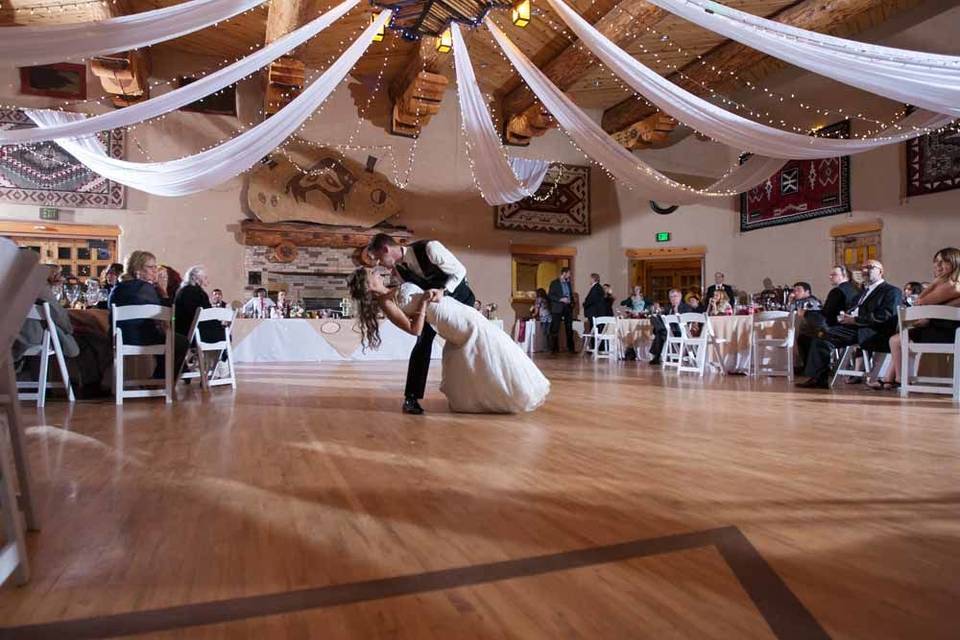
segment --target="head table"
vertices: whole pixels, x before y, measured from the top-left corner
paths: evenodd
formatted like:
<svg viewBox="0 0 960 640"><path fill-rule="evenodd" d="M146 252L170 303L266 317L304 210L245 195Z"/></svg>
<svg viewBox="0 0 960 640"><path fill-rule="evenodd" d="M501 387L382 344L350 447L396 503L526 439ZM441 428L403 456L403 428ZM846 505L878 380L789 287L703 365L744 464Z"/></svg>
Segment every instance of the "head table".
<svg viewBox="0 0 960 640"><path fill-rule="evenodd" d="M237 318L232 326L233 354L236 363L350 361L379 360L407 360L416 341L416 337L406 333L387 321L380 320L380 332L382 343L378 349L363 349L357 319L313 319L299 318L251 319ZM438 337L433 345L433 358L441 356L443 340Z"/></svg>

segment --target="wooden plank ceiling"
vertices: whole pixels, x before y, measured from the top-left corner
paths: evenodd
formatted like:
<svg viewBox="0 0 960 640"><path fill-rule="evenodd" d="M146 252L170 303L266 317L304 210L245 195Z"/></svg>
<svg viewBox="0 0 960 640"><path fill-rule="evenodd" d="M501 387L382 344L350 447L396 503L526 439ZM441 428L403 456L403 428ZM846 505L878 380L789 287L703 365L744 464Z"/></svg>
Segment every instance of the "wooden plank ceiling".
<svg viewBox="0 0 960 640"><path fill-rule="evenodd" d="M642 0L567 0L580 12L644 63L669 77L678 69L693 70L699 56L720 56L729 70L756 80L780 66L760 54L747 57L749 64L739 64L737 45L660 10ZM560 20L544 0L534 0L534 20L523 30L509 23L509 12L492 12L492 17L522 49L583 107L605 109L604 127L612 133L621 132L654 112L624 91L605 69L571 44L570 34L561 33ZM819 16L811 22L823 30L851 36L921 2L912 0L727 0L725 4L762 16L791 20L793 15ZM245 54L251 46L263 44L268 14L268 4L258 9L197 33L151 47L153 62L180 51L215 58L218 64ZM483 90L499 98L505 117L527 109L534 101L482 28L469 36L471 52ZM4 0L0 5L0 24L64 23L102 18L108 2L77 4L77 0ZM325 66L366 25L375 9L365 2L296 54L309 67ZM412 57L417 55L418 45L391 34L382 42L374 43L355 71L357 77L374 75L386 64L385 87L408 72ZM178 0L124 0L124 12L136 12L177 4ZM277 2L296 2L306 5L301 15L308 18L337 3L333 0L273 0ZM449 76L452 64L440 71ZM704 81L720 84L715 76Z"/></svg>

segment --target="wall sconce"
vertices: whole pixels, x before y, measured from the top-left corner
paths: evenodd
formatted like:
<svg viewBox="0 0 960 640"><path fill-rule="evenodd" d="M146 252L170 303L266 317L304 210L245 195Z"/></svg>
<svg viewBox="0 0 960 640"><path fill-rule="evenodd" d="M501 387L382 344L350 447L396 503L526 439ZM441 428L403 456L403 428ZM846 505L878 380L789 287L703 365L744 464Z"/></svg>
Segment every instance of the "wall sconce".
<svg viewBox="0 0 960 640"><path fill-rule="evenodd" d="M515 5L514 3L511 13L511 19L514 25L518 27L523 28L527 26L531 20L531 4L530 0L519 0Z"/></svg>
<svg viewBox="0 0 960 640"><path fill-rule="evenodd" d="M440 53L444 54L450 52L453 45L451 29L449 27L444 30L436 40L436 50Z"/></svg>

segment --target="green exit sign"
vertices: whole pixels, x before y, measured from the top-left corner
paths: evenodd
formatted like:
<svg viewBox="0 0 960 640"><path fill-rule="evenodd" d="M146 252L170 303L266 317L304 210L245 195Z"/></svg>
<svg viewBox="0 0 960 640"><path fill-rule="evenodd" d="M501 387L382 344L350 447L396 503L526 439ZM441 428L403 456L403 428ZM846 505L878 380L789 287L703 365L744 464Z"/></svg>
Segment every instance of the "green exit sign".
<svg viewBox="0 0 960 640"><path fill-rule="evenodd" d="M671 232L658 232L655 237L657 242L669 242L671 239Z"/></svg>
<svg viewBox="0 0 960 640"><path fill-rule="evenodd" d="M39 214L40 220L52 220L54 221L59 220L59 216L60 210L56 208L40 208Z"/></svg>

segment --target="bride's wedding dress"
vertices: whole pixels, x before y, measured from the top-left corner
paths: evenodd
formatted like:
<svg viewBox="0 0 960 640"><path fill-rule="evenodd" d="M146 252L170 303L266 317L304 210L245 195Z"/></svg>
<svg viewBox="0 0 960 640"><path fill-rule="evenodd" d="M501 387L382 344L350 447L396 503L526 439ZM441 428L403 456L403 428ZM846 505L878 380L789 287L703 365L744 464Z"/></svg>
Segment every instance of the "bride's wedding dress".
<svg viewBox="0 0 960 640"><path fill-rule="evenodd" d="M508 334L484 317L477 310L445 296L440 302L427 304L426 319L444 340L441 390L446 396L452 411L471 413L515 413L533 411L545 401L550 389L550 383L538 368ZM424 293L422 289L411 283L403 283L398 292L397 303L405 313L414 314Z"/></svg>

